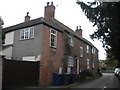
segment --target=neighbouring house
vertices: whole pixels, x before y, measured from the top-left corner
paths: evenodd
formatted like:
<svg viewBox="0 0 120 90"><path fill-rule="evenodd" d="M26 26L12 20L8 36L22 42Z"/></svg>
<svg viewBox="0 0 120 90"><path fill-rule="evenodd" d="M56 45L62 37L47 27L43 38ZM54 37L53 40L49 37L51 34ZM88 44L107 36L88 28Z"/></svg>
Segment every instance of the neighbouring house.
<svg viewBox="0 0 120 90"><path fill-rule="evenodd" d="M52 2L50 3L48 2L46 7L45 5L44 17L36 18L38 19L30 20L29 12L25 17L25 18L24 22L19 24L8 27L3 29L5 32L5 43L3 46L3 54L5 54L5 58L23 61L30 61L34 62L38 61L40 62L39 69L39 85L42 86L51 85L53 81L53 73L68 73L73 72L77 74L80 74L80 70L84 69L89 71L94 75L96 75L98 67L99 67L98 53L98 49L90 42L84 38L82 36L82 30L80 26L78 28L78 25L75 31L73 31L73 30L62 23L55 19L55 7Z"/></svg>

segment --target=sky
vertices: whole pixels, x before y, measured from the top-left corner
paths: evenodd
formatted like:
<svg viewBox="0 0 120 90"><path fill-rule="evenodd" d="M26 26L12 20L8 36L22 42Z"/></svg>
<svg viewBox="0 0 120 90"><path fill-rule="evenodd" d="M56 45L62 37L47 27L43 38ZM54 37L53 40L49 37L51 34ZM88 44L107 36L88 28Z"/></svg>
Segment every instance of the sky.
<svg viewBox="0 0 120 90"><path fill-rule="evenodd" d="M18 24L24 22L24 17L25 17L27 12L29 12L30 17L31 15L31 20L34 19L41 17L44 17L44 8L47 4L47 2L52 2L52 1L56 8L55 13L55 18L64 24L69 27L73 30L75 31L76 30L76 26L81 26L81 27L83 31L83 37L91 42L99 51L99 59L105 59L105 51L102 46L102 43L100 41L96 40L95 41L91 40L89 35L93 33L97 28L98 27L93 27L93 23L89 22L89 21L84 14L81 9L79 5L77 3L76 5L76 0L34 0L35 1L31 0L1 0L0 3L1 3L0 8L0 15L3 19L4 23L4 27L6 27ZM85 1L87 0L83 0Z"/></svg>

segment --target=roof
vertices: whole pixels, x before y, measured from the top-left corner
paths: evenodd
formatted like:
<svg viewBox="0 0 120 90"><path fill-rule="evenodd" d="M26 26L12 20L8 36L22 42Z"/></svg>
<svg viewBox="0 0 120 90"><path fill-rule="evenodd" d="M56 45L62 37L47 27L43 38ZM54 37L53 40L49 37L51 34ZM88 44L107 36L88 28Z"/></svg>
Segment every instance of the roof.
<svg viewBox="0 0 120 90"><path fill-rule="evenodd" d="M93 44L81 36L78 36L73 30L62 23L55 19L49 20L44 19L46 18L41 17L33 20L28 21L15 25L8 27L7 27L3 29L5 33L13 31L24 28L36 25L40 24L44 24L55 29L56 29L61 32L65 31L65 30L79 39L92 46L95 46Z"/></svg>
<svg viewBox="0 0 120 90"><path fill-rule="evenodd" d="M76 37L81 40L92 46L95 46L93 44L81 36L78 36L73 30L62 23L55 19L53 19L53 22L58 26L62 28L62 30L67 30L68 32Z"/></svg>
<svg viewBox="0 0 120 90"><path fill-rule="evenodd" d="M36 25L41 24L45 24L58 30L62 31L62 29L54 23L51 21L49 21L42 17L28 21L15 25L8 27L7 27L3 29L5 33L13 31L24 28Z"/></svg>
<svg viewBox="0 0 120 90"><path fill-rule="evenodd" d="M40 24L42 22L42 18L38 18L33 20L28 21L15 25L8 27L7 27L3 29L5 33L10 32L15 30L24 28L30 26L37 24Z"/></svg>

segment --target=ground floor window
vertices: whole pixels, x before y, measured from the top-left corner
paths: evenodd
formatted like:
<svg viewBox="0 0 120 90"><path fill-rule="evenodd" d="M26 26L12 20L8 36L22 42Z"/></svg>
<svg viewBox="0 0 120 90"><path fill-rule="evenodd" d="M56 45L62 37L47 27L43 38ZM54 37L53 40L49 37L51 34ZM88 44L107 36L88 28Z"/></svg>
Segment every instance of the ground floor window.
<svg viewBox="0 0 120 90"><path fill-rule="evenodd" d="M87 69L90 69L90 59L87 59Z"/></svg>

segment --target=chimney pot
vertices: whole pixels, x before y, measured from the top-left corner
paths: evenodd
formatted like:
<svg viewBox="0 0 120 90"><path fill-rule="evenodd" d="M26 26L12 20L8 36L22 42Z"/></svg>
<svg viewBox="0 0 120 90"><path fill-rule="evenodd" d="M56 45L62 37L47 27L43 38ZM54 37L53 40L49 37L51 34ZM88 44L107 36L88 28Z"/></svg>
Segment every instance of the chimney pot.
<svg viewBox="0 0 120 90"><path fill-rule="evenodd" d="M51 5L53 5L53 2L51 2Z"/></svg>
<svg viewBox="0 0 120 90"><path fill-rule="evenodd" d="M78 30L78 26L76 26L76 30Z"/></svg>
<svg viewBox="0 0 120 90"><path fill-rule="evenodd" d="M76 28L75 34L76 33L79 37L82 36L82 30L80 25L78 29L78 25Z"/></svg>
<svg viewBox="0 0 120 90"><path fill-rule="evenodd" d="M25 20L23 21L27 22L25 21L30 21L30 18L29 13L28 11L26 17L25 15Z"/></svg>
<svg viewBox="0 0 120 90"><path fill-rule="evenodd" d="M79 26L79 29L81 29L81 26Z"/></svg>
<svg viewBox="0 0 120 90"><path fill-rule="evenodd" d="M47 3L47 6L45 6L44 17L49 20L54 18L55 14L54 16L55 12L55 6L54 6L52 1L50 6L48 1Z"/></svg>
<svg viewBox="0 0 120 90"><path fill-rule="evenodd" d="M49 6L49 2L47 2L47 6Z"/></svg>

